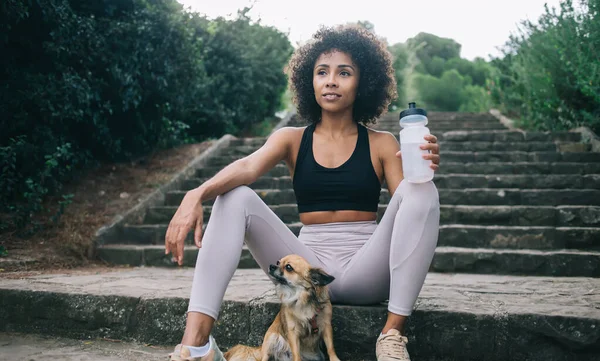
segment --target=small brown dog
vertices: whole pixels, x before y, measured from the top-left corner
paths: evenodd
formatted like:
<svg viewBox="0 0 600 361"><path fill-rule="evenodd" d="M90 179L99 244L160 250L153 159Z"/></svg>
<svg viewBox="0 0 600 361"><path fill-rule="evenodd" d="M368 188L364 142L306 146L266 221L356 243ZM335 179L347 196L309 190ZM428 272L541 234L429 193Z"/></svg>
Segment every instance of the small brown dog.
<svg viewBox="0 0 600 361"><path fill-rule="evenodd" d="M280 311L264 336L262 347L253 347L238 345L229 350L224 356L229 361L322 361L326 358L320 348L321 339L324 341L330 361L339 361L333 346L333 335L331 323L332 307L329 297L327 286L334 278L318 268L314 268L303 258L297 255L290 255L283 258L274 265L270 265L269 272L270 277L276 282L276 291L282 302Z"/></svg>

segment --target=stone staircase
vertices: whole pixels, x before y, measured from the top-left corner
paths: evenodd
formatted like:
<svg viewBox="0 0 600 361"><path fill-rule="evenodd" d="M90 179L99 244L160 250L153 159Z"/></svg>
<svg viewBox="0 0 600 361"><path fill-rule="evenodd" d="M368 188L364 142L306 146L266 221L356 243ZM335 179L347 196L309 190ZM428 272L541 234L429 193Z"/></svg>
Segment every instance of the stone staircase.
<svg viewBox="0 0 600 361"><path fill-rule="evenodd" d="M590 145L581 142L581 134L574 132L528 132L510 130L490 114L431 112L429 116L429 127L439 140L442 152L442 164L434 179L440 193L441 223L438 245L428 278L434 280L455 277L456 287L476 279L474 288L486 289L510 279L511 285L540 282L544 284L578 281L600 277L600 153L590 152ZM232 161L251 153L264 143L265 138L233 139L229 148L211 159L209 165L197 171L195 177L187 180L181 189L167 193L164 205L148 209L142 224L126 224L117 235L98 248L98 257L113 264L173 267L169 257L164 256L164 236L169 222L187 190L195 188ZM424 360L485 359L576 360L600 359L600 334L596 329L594 338L583 341L557 330L522 341L513 352L494 350L487 358L485 347L468 345L468 334L456 331L457 352L454 357L443 358L435 352L419 348L411 351ZM288 171L284 164L280 164L251 186L296 235L301 227ZM473 317L481 332L511 333L511 324L503 317L480 318L477 310L438 311L453 314L457 322L466 322L464 317ZM593 316L570 319L567 311L553 315L569 324L572 329L591 321L591 328L600 327L599 304L589 310L597 311ZM373 339L347 341L349 349L340 353L354 359L358 357L375 358L351 350L373 348ZM398 134L398 113L392 113L383 117L374 128ZM240 272L261 273L249 252L244 249L239 266ZM183 266L194 266L197 251L189 233ZM384 213L390 196L386 188L381 191L379 217ZM365 309L348 307L346 317L358 316ZM433 309L418 317L422 323L437 312ZM212 201L205 204L205 223L209 221ZM498 293L520 293L517 287L509 292L504 289ZM532 299L530 312L536 315L535 303ZM364 321L371 327L381 319ZM545 347L554 350L552 354L538 350ZM491 302L510 302L510 297ZM445 342L428 336L431 342ZM559 351L551 346L560 343ZM378 311L384 313L384 306L379 306Z"/></svg>

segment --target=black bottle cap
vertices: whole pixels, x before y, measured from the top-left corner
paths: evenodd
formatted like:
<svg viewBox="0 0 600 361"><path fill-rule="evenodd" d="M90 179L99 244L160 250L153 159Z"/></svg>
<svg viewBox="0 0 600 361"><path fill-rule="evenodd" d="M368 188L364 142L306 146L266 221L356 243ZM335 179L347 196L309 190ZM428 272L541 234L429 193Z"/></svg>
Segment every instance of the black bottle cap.
<svg viewBox="0 0 600 361"><path fill-rule="evenodd" d="M414 102L410 102L409 104L409 108L404 110L401 112L399 117L400 119L406 116L413 115L422 115L426 117L427 113L424 109L420 108L416 108L416 103Z"/></svg>

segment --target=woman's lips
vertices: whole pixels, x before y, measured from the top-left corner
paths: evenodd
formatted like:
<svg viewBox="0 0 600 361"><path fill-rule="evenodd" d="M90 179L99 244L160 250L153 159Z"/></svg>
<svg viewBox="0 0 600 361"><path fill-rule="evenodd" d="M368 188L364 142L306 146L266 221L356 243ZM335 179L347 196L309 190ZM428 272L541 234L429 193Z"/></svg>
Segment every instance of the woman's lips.
<svg viewBox="0 0 600 361"><path fill-rule="evenodd" d="M336 100L341 97L341 95L333 94L326 94L322 97L329 101Z"/></svg>

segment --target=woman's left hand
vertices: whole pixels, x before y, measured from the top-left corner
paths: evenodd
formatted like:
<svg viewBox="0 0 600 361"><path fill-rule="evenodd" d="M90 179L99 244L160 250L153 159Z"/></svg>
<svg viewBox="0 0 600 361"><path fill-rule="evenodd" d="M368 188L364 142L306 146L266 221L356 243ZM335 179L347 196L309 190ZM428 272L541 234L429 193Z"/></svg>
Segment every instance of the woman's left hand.
<svg viewBox="0 0 600 361"><path fill-rule="evenodd" d="M424 136L425 140L429 142L429 143L421 145L421 149L428 150L430 154L424 154L423 159L431 160L431 164L430 166L435 172L440 166L440 146L437 142L437 137L432 134Z"/></svg>
<svg viewBox="0 0 600 361"><path fill-rule="evenodd" d="M420 148L424 150L429 150L430 154L425 154L422 156L424 159L431 160L432 164L430 166L434 171L438 170L440 161L439 148L439 144L437 144L437 139L438 138L431 134L424 136L424 139L429 142L421 145ZM397 157L401 158L401 153L400 151L396 153Z"/></svg>

